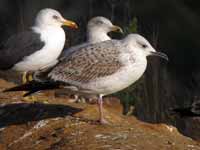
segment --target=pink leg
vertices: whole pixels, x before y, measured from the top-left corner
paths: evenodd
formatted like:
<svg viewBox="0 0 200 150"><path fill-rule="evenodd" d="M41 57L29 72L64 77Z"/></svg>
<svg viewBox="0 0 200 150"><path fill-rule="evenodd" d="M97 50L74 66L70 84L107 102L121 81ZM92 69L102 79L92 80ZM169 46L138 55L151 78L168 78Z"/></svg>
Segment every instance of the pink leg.
<svg viewBox="0 0 200 150"><path fill-rule="evenodd" d="M103 113L103 98L102 97L104 96L100 95L98 99L99 115L101 116L99 116L99 120L101 124L107 124L107 122L104 118Z"/></svg>

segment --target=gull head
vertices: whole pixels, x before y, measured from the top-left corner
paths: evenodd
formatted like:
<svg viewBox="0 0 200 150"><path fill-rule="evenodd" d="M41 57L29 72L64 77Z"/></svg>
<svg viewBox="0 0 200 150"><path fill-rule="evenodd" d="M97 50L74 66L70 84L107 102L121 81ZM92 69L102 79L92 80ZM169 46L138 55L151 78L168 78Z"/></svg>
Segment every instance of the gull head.
<svg viewBox="0 0 200 150"><path fill-rule="evenodd" d="M47 26L51 26L60 27L64 25L69 27L72 28L76 28L74 29L78 28L77 24L74 22L66 19L62 17L62 15L57 11L53 9L49 8L45 8L45 9L40 10L37 15L36 17L35 24L37 26L45 27Z"/></svg>
<svg viewBox="0 0 200 150"><path fill-rule="evenodd" d="M88 22L88 26L87 27L89 31L91 31L89 30L96 31L94 30L98 31L100 30L102 32L106 33L106 34L113 31L116 32L118 32L123 33L123 32L122 28L116 25L113 25L111 21L108 19L104 17L100 16L96 17L95 17L89 20L91 21Z"/></svg>
<svg viewBox="0 0 200 150"><path fill-rule="evenodd" d="M126 42L128 42L128 44L131 48L132 49L135 51L142 53L145 56L158 56L168 61L168 56L165 54L161 52L157 52L149 42L142 36L138 34L129 34L125 39Z"/></svg>

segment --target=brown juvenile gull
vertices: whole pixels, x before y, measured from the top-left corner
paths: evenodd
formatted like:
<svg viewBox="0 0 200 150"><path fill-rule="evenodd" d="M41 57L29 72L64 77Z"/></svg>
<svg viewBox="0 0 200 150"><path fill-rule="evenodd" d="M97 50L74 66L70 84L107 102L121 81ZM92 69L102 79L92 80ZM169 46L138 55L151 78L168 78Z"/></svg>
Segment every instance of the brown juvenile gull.
<svg viewBox="0 0 200 150"><path fill-rule="evenodd" d="M56 64L58 60L57 60L61 53L63 49L65 41L65 33L61 26L64 25L68 26L72 28L77 28L77 26L74 22L64 19L58 11L49 8L45 8L38 12L35 20L35 24L28 30L14 35L10 37L0 50L0 70L8 70L10 69L21 72L24 72L23 77L23 82L26 82L26 72L32 71L36 71L41 69L50 67Z"/></svg>
<svg viewBox="0 0 200 150"><path fill-rule="evenodd" d="M113 25L113 24L110 20L106 18L101 16L96 16L98 17L92 17L94 18L90 19L87 25L87 37L86 42L75 46L73 46L67 49L63 50L63 54L62 52L61 57L64 57L70 53L71 53L75 51L92 43L103 42L101 41L111 40L111 39L108 35L109 32L118 32L123 33L123 32L122 28L116 25ZM77 102L79 101L79 99L78 95L75 95L75 97L74 101Z"/></svg>
<svg viewBox="0 0 200 150"><path fill-rule="evenodd" d="M21 86L15 87L5 91L22 91L20 90L29 91L27 94L28 95L38 91L49 89L56 89L63 88L70 92L78 93L80 95L98 96L98 103L100 115L99 123L105 123L103 115L103 105L102 97L119 91L129 86L138 80L143 74L146 69L147 65L147 61L146 57L150 55L156 55L168 60L168 56L160 52L156 52L155 50L145 38L138 34L130 34L122 40L110 40L98 43L88 45L79 49L67 56L63 59L52 69L45 73L45 79L44 77L40 79L36 78L31 82Z"/></svg>

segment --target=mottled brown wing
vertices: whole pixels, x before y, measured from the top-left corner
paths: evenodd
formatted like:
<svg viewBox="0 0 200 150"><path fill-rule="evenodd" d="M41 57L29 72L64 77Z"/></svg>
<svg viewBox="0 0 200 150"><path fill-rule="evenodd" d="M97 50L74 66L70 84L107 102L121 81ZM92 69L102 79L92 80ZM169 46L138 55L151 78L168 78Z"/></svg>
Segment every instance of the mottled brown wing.
<svg viewBox="0 0 200 150"><path fill-rule="evenodd" d="M120 61L119 60L119 56L120 52L117 41L107 41L102 43L94 44L90 45L80 49L73 53L69 56L64 59L49 73L49 77L54 80L61 81L69 83L74 82L86 83L97 78L99 78L111 75L119 70L122 65Z"/></svg>

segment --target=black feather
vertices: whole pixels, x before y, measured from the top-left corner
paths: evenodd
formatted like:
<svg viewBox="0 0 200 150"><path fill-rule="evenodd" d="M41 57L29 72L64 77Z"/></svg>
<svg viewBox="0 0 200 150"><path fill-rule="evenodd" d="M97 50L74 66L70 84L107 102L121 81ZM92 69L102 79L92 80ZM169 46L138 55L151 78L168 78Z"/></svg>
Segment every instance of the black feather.
<svg viewBox="0 0 200 150"><path fill-rule="evenodd" d="M170 110L171 114L173 115L177 114L181 117L200 117L200 101L197 101L193 102L191 106L180 108L182 107L176 108L174 108Z"/></svg>
<svg viewBox="0 0 200 150"><path fill-rule="evenodd" d="M24 59L24 57L28 56L41 49L45 44L40 38L41 35L40 34L35 32L32 30L27 30L29 31L22 32L18 34L14 35L10 38L7 41L1 48L0 53L0 69L2 70L6 70L11 68L16 64Z"/></svg>
<svg viewBox="0 0 200 150"><path fill-rule="evenodd" d="M42 82L32 81L26 84L21 85L7 89L2 92L7 92L22 91L29 91L23 96L25 97L37 92L46 90L57 89L59 88L61 84L57 82Z"/></svg>

